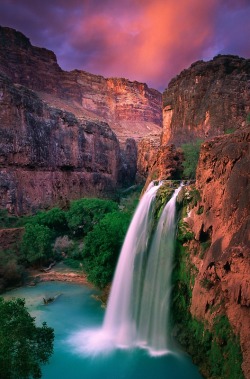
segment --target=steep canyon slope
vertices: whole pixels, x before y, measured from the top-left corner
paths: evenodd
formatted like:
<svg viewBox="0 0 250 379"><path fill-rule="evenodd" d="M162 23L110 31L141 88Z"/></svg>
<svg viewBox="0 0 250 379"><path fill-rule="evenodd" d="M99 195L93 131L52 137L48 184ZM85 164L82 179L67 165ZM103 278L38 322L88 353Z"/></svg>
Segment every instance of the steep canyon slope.
<svg viewBox="0 0 250 379"><path fill-rule="evenodd" d="M169 143L173 143L177 145L199 139L203 141L212 137L223 134L244 126L246 122L246 116L250 111L250 60L230 55L219 55L209 62L199 61L192 64L190 68L184 70L170 82L163 94L163 129L162 144Z"/></svg>
<svg viewBox="0 0 250 379"><path fill-rule="evenodd" d="M243 360L242 370L246 379L250 379L250 263L250 122L250 60L233 56L228 55L216 57L209 62L197 61L170 82L163 94L163 129L160 143L156 148L155 154L149 153L149 142L141 142L139 146L139 164L147 170L150 179L174 179L182 177L181 166L182 159L181 144L203 140L196 176L196 184L187 191L187 200L194 193L198 199L188 209L188 215L180 224L188 225L183 250L178 253L183 260L179 267L183 271L175 274L185 278L178 283L178 291L183 291L181 300L188 303L185 312L191 313L191 320L195 319L202 323L204 329L212 330L215 320L226 315L235 334L239 337ZM199 329L195 329L195 320L188 333L199 334ZM194 343L189 350L196 355L200 347L195 353ZM208 377L215 377L210 372L202 371ZM188 328L187 323L183 320L183 330ZM212 342L219 338L212 333ZM216 376L224 379L230 377L223 375ZM221 345L222 353L226 357L226 353ZM204 362L209 359L207 350L207 358L202 358ZM183 340L190 340L187 335ZM200 340L200 344L208 342Z"/></svg>
<svg viewBox="0 0 250 379"><path fill-rule="evenodd" d="M66 72L59 67L54 53L43 48L32 46L28 38L13 29L0 27L0 158L0 178L1 208L7 208L10 212L21 214L34 211L39 208L45 208L59 203L65 204L68 200L85 196L102 196L110 194L118 188L132 184L137 170L137 142L147 134L160 138L162 114L161 95L158 91L148 88L146 84L130 81L126 79L113 78L105 79L104 77L77 70Z"/></svg>
<svg viewBox="0 0 250 379"><path fill-rule="evenodd" d="M246 378L250 379L250 195L250 128L248 127L226 136L216 138L203 144L198 165L196 187L200 194L200 199L190 213L186 220L194 234L194 240L189 243L190 258L198 270L193 289L191 306L190 310L193 316L201 320L205 320L211 325L218 314L226 314L235 333L239 336L243 357L243 370Z"/></svg>

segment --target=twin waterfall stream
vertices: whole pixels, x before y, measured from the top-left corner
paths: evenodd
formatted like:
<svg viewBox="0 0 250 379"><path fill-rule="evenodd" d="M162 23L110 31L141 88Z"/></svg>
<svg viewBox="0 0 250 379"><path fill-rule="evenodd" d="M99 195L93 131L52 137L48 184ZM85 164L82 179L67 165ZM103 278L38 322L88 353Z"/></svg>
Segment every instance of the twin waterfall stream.
<svg viewBox="0 0 250 379"><path fill-rule="evenodd" d="M121 251L114 278L105 316L102 328L98 330L89 330L81 333L81 340L79 335L72 339L71 343L82 341L78 347L82 352L91 354L105 353L116 348L128 348L139 347L147 349L151 355L156 356L163 355L172 350L168 325L171 283L172 261L174 246L176 223L175 216L176 198L181 188L176 189L172 197L163 210L153 237L151 237L152 225L152 211L156 194L161 184L155 185L151 183L140 201L129 228Z"/></svg>

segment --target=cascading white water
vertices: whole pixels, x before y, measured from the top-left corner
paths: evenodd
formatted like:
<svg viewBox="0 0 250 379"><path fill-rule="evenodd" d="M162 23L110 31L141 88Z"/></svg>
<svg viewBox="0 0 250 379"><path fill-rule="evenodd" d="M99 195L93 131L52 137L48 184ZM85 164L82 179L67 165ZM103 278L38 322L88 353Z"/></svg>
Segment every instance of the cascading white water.
<svg viewBox="0 0 250 379"><path fill-rule="evenodd" d="M165 354L169 348L169 340L166 332L169 312L170 281L172 268L172 257L174 248L175 228L175 208L176 198L180 189L175 190L174 194L163 210L155 233L152 241L149 245L151 222L151 212L152 204L159 186L151 184L140 202L127 233L120 256L115 275L103 325L103 333L111 338L115 346L131 347L136 345L147 348L154 355Z"/></svg>
<svg viewBox="0 0 250 379"><path fill-rule="evenodd" d="M148 349L151 355L163 355L170 350L170 345L168 332L169 302L171 281L172 259L174 248L175 230L176 226L175 219L175 208L176 198L181 187L175 191L173 196L164 208L153 237L151 237L153 224L153 219L152 215L154 199L161 184L155 185L151 183L139 203L129 228L121 251L114 278L102 328L78 332L70 338L69 342L78 352L93 355L107 352L117 347L130 348L138 346Z"/></svg>
<svg viewBox="0 0 250 379"><path fill-rule="evenodd" d="M139 301L141 282L141 274L143 270L145 255L148 245L148 241L150 236L152 203L155 197L157 191L160 185L155 186L151 183L141 200L138 206L129 228L121 251L112 286L104 321L103 328L104 335L110 336L116 345L127 347L131 346L134 342L136 338L136 325L133 316L133 311L132 307L134 295L137 300L136 305ZM136 283L134 282L135 270L138 272L137 278L139 279ZM135 269L135 261L137 266Z"/></svg>
<svg viewBox="0 0 250 379"><path fill-rule="evenodd" d="M161 215L157 228L150 246L143 288L141 295L140 312L137 328L137 344L148 348L152 355L161 355L166 353L171 347L168 324L169 324L169 312L171 288L171 278L175 236L176 224L175 216L176 210L176 198L181 188L180 186L174 193L172 197L166 205Z"/></svg>

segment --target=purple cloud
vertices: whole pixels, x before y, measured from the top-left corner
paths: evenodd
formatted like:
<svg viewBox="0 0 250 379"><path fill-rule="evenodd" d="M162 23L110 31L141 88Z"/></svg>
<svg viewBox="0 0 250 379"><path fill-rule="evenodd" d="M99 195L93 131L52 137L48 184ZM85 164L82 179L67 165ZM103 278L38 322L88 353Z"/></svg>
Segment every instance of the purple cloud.
<svg viewBox="0 0 250 379"><path fill-rule="evenodd" d="M108 77L113 76L126 77L132 80L147 82L150 86L163 90L167 85L170 79L193 62L200 59L210 59L218 53L227 53L250 57L250 47L248 42L250 33L250 6L248 0L211 0L205 3L198 0L190 0L187 5L186 0L157 0L153 2L148 0L129 0L125 1L105 0L57 0L1 0L0 7L0 25L12 27L22 32L30 39L32 44L53 50L58 58L58 62L63 69L70 70L77 68Z"/></svg>

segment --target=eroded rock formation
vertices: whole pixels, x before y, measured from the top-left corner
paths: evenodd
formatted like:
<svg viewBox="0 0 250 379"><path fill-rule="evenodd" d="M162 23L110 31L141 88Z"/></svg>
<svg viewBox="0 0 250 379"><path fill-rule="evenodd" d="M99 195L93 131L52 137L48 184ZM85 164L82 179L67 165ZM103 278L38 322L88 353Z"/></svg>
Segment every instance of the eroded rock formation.
<svg viewBox="0 0 250 379"><path fill-rule="evenodd" d="M66 72L59 67L54 53L45 49L32 46L28 38L13 29L0 27L0 187L0 207L7 208L10 212L20 214L34 211L38 208L45 208L59 203L64 205L68 200L86 196L100 196L109 194L118 187L131 185L135 178L137 167L137 141L148 134L159 135L162 116L161 95L158 91L148 88L146 84L115 78L105 79L104 77L77 70Z"/></svg>
<svg viewBox="0 0 250 379"><path fill-rule="evenodd" d="M59 67L55 54L47 49L32 46L28 38L21 33L9 28L0 27L0 71L4 73L15 83L21 84L36 92L39 97L54 107L71 112L79 117L85 116L107 122L123 144L127 138L134 138L138 140L148 134L160 134L162 121L162 94L156 90L149 88L146 84L128 80L123 78L106 78L88 73L84 71L76 70L70 72L64 71Z"/></svg>
<svg viewBox="0 0 250 379"><path fill-rule="evenodd" d="M68 200L90 195L103 195L113 191L118 185L118 177L123 169L121 153L118 140L114 133L106 123L100 121L96 122L85 119L80 119L71 113L58 109L50 107L45 103L32 91L20 85L13 85L9 79L0 74L0 89L1 93L0 110L0 121L1 125L0 132L0 179L1 207L6 208L12 213L21 214L34 211L39 208L45 208L57 204L65 204Z"/></svg>
<svg viewBox="0 0 250 379"><path fill-rule="evenodd" d="M148 184L153 180L180 179L183 170L182 163L183 159L183 155L180 149L176 148L176 146L172 144L168 145L160 145L159 141L151 138L142 140L138 145L138 163L137 180L147 181L144 188L147 188Z"/></svg>
<svg viewBox="0 0 250 379"><path fill-rule="evenodd" d="M229 135L216 138L203 144L198 167L196 187L200 193L201 197L196 206L191 212L187 220L194 234L195 240L188 243L192 261L199 271L195 281L192 296L191 313L200 320L207 320L209 325L213 322L213 318L222 312L226 314L235 332L239 336L243 355L243 370L246 379L250 379L250 196L250 128L248 127Z"/></svg>
<svg viewBox="0 0 250 379"><path fill-rule="evenodd" d="M210 138L245 126L247 113L250 113L250 60L228 55L219 55L209 62L199 61L192 64L190 68L184 70L169 83L168 87L163 94L163 127L162 144L173 143L177 145L199 139L203 141Z"/></svg>

